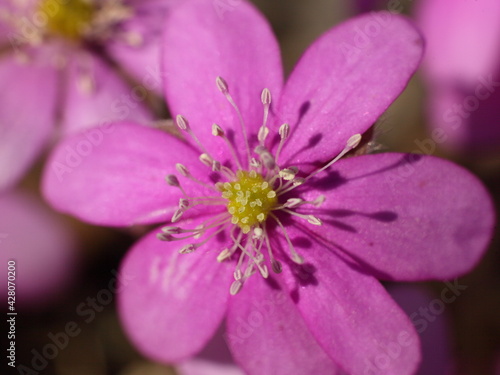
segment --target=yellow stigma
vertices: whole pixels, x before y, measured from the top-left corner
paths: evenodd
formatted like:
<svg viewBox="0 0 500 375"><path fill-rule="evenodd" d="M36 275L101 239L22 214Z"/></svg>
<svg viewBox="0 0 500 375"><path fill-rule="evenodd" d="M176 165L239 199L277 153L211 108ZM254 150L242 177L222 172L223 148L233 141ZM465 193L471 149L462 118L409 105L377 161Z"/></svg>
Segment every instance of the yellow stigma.
<svg viewBox="0 0 500 375"><path fill-rule="evenodd" d="M81 0L72 0L66 1L64 5L57 1L53 0L42 0L39 7L39 11L43 12L47 18L47 29L50 33L74 40L80 40L86 28L88 28L94 15L95 10L89 1Z"/></svg>
<svg viewBox="0 0 500 375"><path fill-rule="evenodd" d="M265 221L269 213L276 205L278 200L276 193L267 181L261 175L254 171L247 172L241 170L237 172L237 180L233 182L227 182L222 185L222 197L228 200L227 209L232 216L232 223L237 225L242 229L243 233L248 233L252 227Z"/></svg>

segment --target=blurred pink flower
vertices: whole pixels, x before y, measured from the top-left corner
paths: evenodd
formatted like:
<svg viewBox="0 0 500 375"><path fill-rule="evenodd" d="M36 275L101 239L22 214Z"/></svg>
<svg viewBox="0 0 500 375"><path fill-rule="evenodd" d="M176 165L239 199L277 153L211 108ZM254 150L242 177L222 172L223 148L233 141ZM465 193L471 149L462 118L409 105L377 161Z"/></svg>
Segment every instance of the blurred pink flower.
<svg viewBox="0 0 500 375"><path fill-rule="evenodd" d="M60 133L74 132L111 121L128 119L145 123L152 117L145 105L144 100L149 90L159 91L161 86L159 68L160 31L163 26L164 12L176 0L106 0L100 1L66 0L0 0L0 47L3 52L0 56L0 86L5 89L0 102L0 190L15 184L39 155L53 135L56 124L61 124ZM128 71L139 83L134 88L128 83L124 71Z"/></svg>
<svg viewBox="0 0 500 375"><path fill-rule="evenodd" d="M376 278L395 280L447 279L469 271L478 261L490 240L493 226L493 208L486 190L474 176L449 162L432 157L392 153L343 158L402 91L421 60L422 43L419 33L403 18L385 13L376 13L352 19L327 32L307 50L284 86L279 48L267 22L244 0L220 17L210 1L187 1L168 17L164 37L165 94L172 113L177 115L177 125L191 138L185 142L157 130L128 123L120 123L62 182L53 167L65 163L67 151L83 140L81 135L66 140L54 151L45 170L43 188L46 199L58 209L97 224L118 226L164 222L171 216L173 223L144 237L128 252L120 271L135 278L119 296L119 310L125 328L134 344L148 357L165 362L180 362L198 353L226 318L228 344L237 364L249 374L339 374L339 368L351 374L378 373L403 375L414 373L420 358L418 337L408 317L396 305ZM358 33L366 33L361 44Z"/></svg>
<svg viewBox="0 0 500 375"><path fill-rule="evenodd" d="M176 365L176 372L180 375L244 375L243 370L238 367L233 360L223 336L223 329L221 327L212 338L202 351L195 357Z"/></svg>
<svg viewBox="0 0 500 375"><path fill-rule="evenodd" d="M7 283L8 261L15 260L15 306L22 311L26 308L47 306L61 293L65 291L70 284L78 269L76 260L77 256L75 241L67 227L57 216L33 197L21 192L10 192L0 196L0 253L1 269L0 274L7 290Z"/></svg>
<svg viewBox="0 0 500 375"><path fill-rule="evenodd" d="M451 351L452 337L450 333L450 324L448 311L449 305L454 302L459 295L460 290L451 290L449 285L444 284L442 294L434 296L424 288L418 285L398 284L391 284L387 289L391 296L405 312L409 316L417 331L421 340L422 352L422 362L417 375L450 375L455 373L455 368Z"/></svg>
<svg viewBox="0 0 500 375"><path fill-rule="evenodd" d="M435 142L455 151L479 153L497 152L500 147L500 114L498 107L500 100L500 2L496 0L455 1L451 0L422 0L416 4L416 17L426 39L426 53L423 65L427 81L429 121L432 127L432 137Z"/></svg>

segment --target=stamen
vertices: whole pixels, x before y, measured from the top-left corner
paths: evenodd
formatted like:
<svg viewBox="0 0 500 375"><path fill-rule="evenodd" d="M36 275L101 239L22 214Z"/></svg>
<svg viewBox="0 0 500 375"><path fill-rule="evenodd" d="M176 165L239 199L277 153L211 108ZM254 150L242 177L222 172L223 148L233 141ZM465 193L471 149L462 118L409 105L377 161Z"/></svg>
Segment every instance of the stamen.
<svg viewBox="0 0 500 375"><path fill-rule="evenodd" d="M229 249L225 248L217 257L217 261L220 262L222 262L230 258L232 254Z"/></svg>
<svg viewBox="0 0 500 375"><path fill-rule="evenodd" d="M326 169L337 161L345 155L345 154L353 149L358 146L362 138L361 134L356 134L352 136L351 136L346 143L346 145L342 151L332 160L324 166L321 168L315 171L305 178L305 182L311 178Z"/></svg>
<svg viewBox="0 0 500 375"><path fill-rule="evenodd" d="M176 123L180 130L187 132L189 136L193 139L200 149L201 150L206 154L210 156L209 152L206 149L192 130L187 119L183 116L179 114L179 115L176 116Z"/></svg>
<svg viewBox="0 0 500 375"><path fill-rule="evenodd" d="M183 164L177 163L176 166L177 171L182 175L187 178L200 185L211 190L216 191L218 190L213 186L201 181L192 175L187 168Z"/></svg>
<svg viewBox="0 0 500 375"><path fill-rule="evenodd" d="M235 110L239 120L242 132L244 138L248 162L250 162L251 156L246 127L242 116L241 112L230 94L228 86L226 82L222 77L218 76L216 79L216 83L218 88L224 95L228 101Z"/></svg>
<svg viewBox="0 0 500 375"><path fill-rule="evenodd" d="M305 201L299 198L289 198L282 207L285 208L293 208L300 205Z"/></svg>
<svg viewBox="0 0 500 375"><path fill-rule="evenodd" d="M282 264L278 260L274 259L273 260L271 263L273 272L278 274L282 272Z"/></svg>
<svg viewBox="0 0 500 375"><path fill-rule="evenodd" d="M182 175L185 177L187 177L191 176L188 169L183 164L177 163L176 166L177 171Z"/></svg>
<svg viewBox="0 0 500 375"><path fill-rule="evenodd" d="M174 187L180 187L180 184L176 176L171 174L165 177L167 184Z"/></svg>
<svg viewBox="0 0 500 375"><path fill-rule="evenodd" d="M198 244L189 244L184 246L179 250L180 255L181 254L188 254L194 252L199 246L196 245Z"/></svg>
<svg viewBox="0 0 500 375"><path fill-rule="evenodd" d="M283 146L285 142L288 138L290 131L290 127L288 123L287 123L280 125L279 132L280 138L280 142L277 149L275 159L278 164L279 157Z"/></svg>
<svg viewBox="0 0 500 375"><path fill-rule="evenodd" d="M298 172L298 168L296 167L288 167L290 168L286 168L279 171L279 177L283 178L284 180L289 181L293 180Z"/></svg>
<svg viewBox="0 0 500 375"><path fill-rule="evenodd" d="M172 217L171 222L174 223L178 221L182 216L185 211L185 210L182 209L180 207L179 209L175 211Z"/></svg>
<svg viewBox="0 0 500 375"><path fill-rule="evenodd" d="M275 160L271 153L268 151L266 147L259 145L255 148L255 152L259 155L261 159L263 164L268 171L271 171L275 169L276 165Z"/></svg>
<svg viewBox="0 0 500 375"><path fill-rule="evenodd" d="M292 260L296 263L299 264L303 264L304 260L302 256L301 256L296 252L294 247L290 239L286 230L280 220L271 212L268 214L275 220L282 230L286 240L289 246L289 250L292 256Z"/></svg>
<svg viewBox="0 0 500 375"><path fill-rule="evenodd" d="M243 284L240 280L235 280L231 285L230 289L230 293L231 295L235 295L239 292L241 291Z"/></svg>
<svg viewBox="0 0 500 375"><path fill-rule="evenodd" d="M218 125L214 123L212 126L212 133L214 136L218 136L222 138L226 143L227 144L235 162L239 170L243 169L238 156L234 147L225 134L224 130Z"/></svg>
<svg viewBox="0 0 500 375"><path fill-rule="evenodd" d="M322 225L322 221L318 218L312 215L301 214L294 211L290 210L286 208L280 208L280 210L288 213L294 216L296 216L306 220L311 224L315 225L320 226Z"/></svg>
<svg viewBox="0 0 500 375"><path fill-rule="evenodd" d="M260 143L260 145L264 146L265 141L269 133L269 129L267 127L267 122L271 101L272 99L271 94L269 89L265 88L262 92L261 97L261 101L264 107L263 116L263 123L258 133L258 139Z"/></svg>

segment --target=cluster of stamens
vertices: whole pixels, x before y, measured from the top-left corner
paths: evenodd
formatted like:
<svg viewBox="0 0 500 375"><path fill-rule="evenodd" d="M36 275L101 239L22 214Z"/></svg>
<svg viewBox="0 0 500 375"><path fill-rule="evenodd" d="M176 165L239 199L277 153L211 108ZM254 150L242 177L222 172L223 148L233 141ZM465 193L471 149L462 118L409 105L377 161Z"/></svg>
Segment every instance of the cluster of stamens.
<svg viewBox="0 0 500 375"><path fill-rule="evenodd" d="M30 5L20 0L13 0L14 4L18 9L0 9L0 18L3 22L11 24L14 29L18 31L11 36L12 42L18 44L22 42L34 45L40 44L44 39L56 36L71 41L103 41L109 38L120 39L132 46L136 46L142 43L142 37L137 31L123 30L114 26L133 17L133 9L119 0L106 0L102 1L90 0L73 0L69 1L49 0L39 0L36 5L31 15L24 16L26 11L22 8ZM27 21L30 26L30 35L25 35Z"/></svg>
<svg viewBox="0 0 500 375"><path fill-rule="evenodd" d="M299 168L292 166L280 168L279 158L282 148L290 133L290 126L285 123L279 127L280 141L274 156L266 146L266 139L270 131L267 122L271 101L271 93L267 88L262 91L261 100L264 110L263 123L258 132L258 145L253 151L257 157L252 157L245 125L240 111L229 92L228 85L221 77L217 77L216 82L218 88L232 106L238 116L245 144L245 150L248 166L244 168L239 156L221 126L213 123L212 134L223 139L231 152L236 172L225 166L208 152L190 128L189 123L184 116L178 115L176 119L177 126L191 137L203 152L198 159L213 171L218 172L225 181L211 185L201 181L192 175L186 166L177 163L176 169L183 176L213 191L214 195L191 197L184 189L175 175L166 176L167 183L180 189L183 195L172 218L172 223L178 222L186 211L197 205L224 205L226 209L203 222L195 228L185 229L178 226L164 226L158 236L159 240L168 241L192 239L200 240L184 246L178 251L182 254L192 253L222 231L228 231L231 241L230 246L221 250L216 259L220 262L235 260L234 281L230 288L230 293L234 295L240 291L245 281L253 274L259 272L265 279L270 274L265 261L265 253L273 272L278 273L282 272L282 264L275 256L268 233L268 220L272 219L283 234L287 242L291 260L298 264L303 264L304 259L295 249L285 227L279 217L278 212L289 214L304 220L313 225L322 225L322 221L314 215L300 213L295 210L304 205L320 206L325 200L323 195L310 202L297 197L284 199L284 195L290 192L330 166L359 144L362 135L357 134L349 138L343 151L324 166L303 177L298 176Z"/></svg>

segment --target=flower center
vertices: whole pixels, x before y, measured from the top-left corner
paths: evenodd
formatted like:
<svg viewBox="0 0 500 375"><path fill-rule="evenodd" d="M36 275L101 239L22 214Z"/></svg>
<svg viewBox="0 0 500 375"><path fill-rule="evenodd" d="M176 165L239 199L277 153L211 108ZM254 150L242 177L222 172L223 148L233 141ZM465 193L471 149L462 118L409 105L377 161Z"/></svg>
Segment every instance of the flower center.
<svg viewBox="0 0 500 375"><path fill-rule="evenodd" d="M72 0L68 1L63 5L53 0L42 0L39 6L39 10L47 16L47 29L50 33L74 40L78 40L82 38L84 33L88 29L95 14L95 9L90 2L83 0Z"/></svg>
<svg viewBox="0 0 500 375"><path fill-rule="evenodd" d="M218 88L238 115L242 134L244 139L245 156L238 155L234 145L226 135L224 129L217 124L212 124L212 135L225 142L233 158L235 171L214 158L207 150L191 128L187 119L180 114L176 116L176 123L180 130L188 134L203 152L199 158L201 163L220 175L222 181L210 185L193 176L185 165L178 163L175 168L185 178L216 193L202 196L192 196L183 188L175 175L166 175L166 183L181 190L183 196L179 201L179 206L172 216L171 223L177 223L186 211L197 205L222 206L227 209L213 215L194 228L166 225L156 237L165 242L192 239L198 240L181 247L178 251L182 254L192 253L223 231L227 233L231 241L229 246L221 250L217 258L218 262L231 261L235 263L234 280L230 287L230 294L238 294L247 279L257 271L266 279L269 275L268 264L276 274L282 272L282 264L279 259L287 254L276 255L270 240L268 219L274 221L276 232L281 233L288 246L289 259L298 264L304 264L304 259L296 250L279 216L287 214L306 221L310 224L318 226L322 225L321 219L309 213L313 209L320 206L326 198L321 195L310 201L302 199L292 193L297 187L306 183L333 164L351 150L357 147L361 140L361 134L355 134L347 140L345 148L332 160L304 177L298 176L300 169L294 166L282 167L279 158L282 148L290 133L290 125L285 123L276 129L280 140L275 153L266 146L266 140L270 130L266 125L271 102L271 92L266 88L262 91L261 100L263 107L263 121L257 135L258 144L252 152L242 115L231 95L227 84L221 77L217 77L216 84ZM310 205L309 212L305 213L298 212L304 205Z"/></svg>
<svg viewBox="0 0 500 375"><path fill-rule="evenodd" d="M227 182L222 185L222 197L228 200L227 209L232 216L231 222L238 225L246 235L252 227L266 220L269 212L276 207L277 201L277 195L270 184L260 174L253 170L249 172L239 170L236 175L237 180L233 182Z"/></svg>

